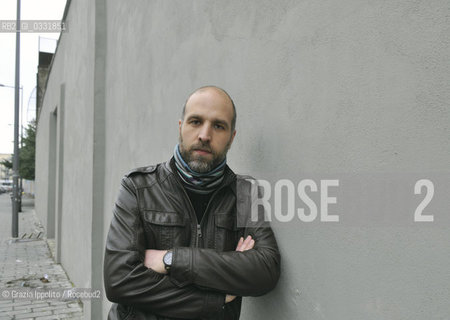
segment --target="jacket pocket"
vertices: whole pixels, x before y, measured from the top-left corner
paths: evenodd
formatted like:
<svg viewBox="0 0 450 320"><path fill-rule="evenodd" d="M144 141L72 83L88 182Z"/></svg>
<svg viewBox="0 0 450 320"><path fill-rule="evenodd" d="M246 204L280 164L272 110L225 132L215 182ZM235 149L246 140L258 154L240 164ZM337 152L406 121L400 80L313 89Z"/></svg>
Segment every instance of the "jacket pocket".
<svg viewBox="0 0 450 320"><path fill-rule="evenodd" d="M176 246L184 246L186 241L186 225L183 216L175 212L166 212L151 210L146 210L144 213L144 221L145 219L144 228L145 228L148 247L153 249L164 250L170 249Z"/></svg>
<svg viewBox="0 0 450 320"><path fill-rule="evenodd" d="M214 218L215 227L214 248L218 251L231 251L235 250L237 243L238 237L236 225L236 218L235 214L231 213L215 213Z"/></svg>

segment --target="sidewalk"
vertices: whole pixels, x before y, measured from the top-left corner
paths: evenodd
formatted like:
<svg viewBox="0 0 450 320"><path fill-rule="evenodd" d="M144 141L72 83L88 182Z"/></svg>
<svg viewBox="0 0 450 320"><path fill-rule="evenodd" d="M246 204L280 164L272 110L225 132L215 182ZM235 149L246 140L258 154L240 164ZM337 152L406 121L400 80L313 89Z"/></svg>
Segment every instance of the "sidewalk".
<svg viewBox="0 0 450 320"><path fill-rule="evenodd" d="M26 289L52 290L73 287L62 267L54 262L49 246L45 237L45 231L38 221L34 211L34 199L24 198L22 205L23 212L19 213L19 239L11 239L11 202L9 194L0 194L0 320L13 319L83 319L82 303L78 300L68 300L50 299L44 300L33 298L21 298L11 299L11 293L13 289L22 292Z"/></svg>

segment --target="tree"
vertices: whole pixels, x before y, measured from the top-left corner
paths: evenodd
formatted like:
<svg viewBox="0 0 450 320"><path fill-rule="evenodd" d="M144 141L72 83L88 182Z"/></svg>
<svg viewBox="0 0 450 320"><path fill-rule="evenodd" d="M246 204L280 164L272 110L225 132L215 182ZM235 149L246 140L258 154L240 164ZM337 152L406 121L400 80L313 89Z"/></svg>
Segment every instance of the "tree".
<svg viewBox="0 0 450 320"><path fill-rule="evenodd" d="M0 161L0 165L2 165L7 169L12 170L13 164L12 165L12 160L10 161L6 159L2 159L4 160Z"/></svg>
<svg viewBox="0 0 450 320"><path fill-rule="evenodd" d="M25 129L25 133L22 139L22 146L19 152L19 174L23 179L30 180L35 180L35 156L36 134L36 123L33 119L28 125L29 126Z"/></svg>
<svg viewBox="0 0 450 320"><path fill-rule="evenodd" d="M22 139L22 146L19 150L19 174L21 178L28 180L35 180L35 152L36 130L36 123L33 119L28 125L25 131L24 135ZM12 169L13 165L12 161L6 160L1 161L0 163L7 168Z"/></svg>
<svg viewBox="0 0 450 320"><path fill-rule="evenodd" d="M9 169L12 169L12 162L8 160L4 159L0 162L1 166L2 164L5 168Z"/></svg>

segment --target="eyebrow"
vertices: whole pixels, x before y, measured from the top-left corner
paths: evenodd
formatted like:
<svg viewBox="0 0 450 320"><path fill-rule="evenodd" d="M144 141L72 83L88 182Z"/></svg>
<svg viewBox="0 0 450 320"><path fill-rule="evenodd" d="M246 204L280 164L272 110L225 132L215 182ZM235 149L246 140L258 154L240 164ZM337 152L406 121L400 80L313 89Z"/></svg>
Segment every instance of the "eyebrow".
<svg viewBox="0 0 450 320"><path fill-rule="evenodd" d="M228 129L229 127L228 123L224 120L220 119L215 118L217 119L212 119L211 122L213 122L215 124L220 124L224 126ZM201 116L197 114L192 114L187 117L186 121L188 121L192 119L199 119L203 120L205 119Z"/></svg>

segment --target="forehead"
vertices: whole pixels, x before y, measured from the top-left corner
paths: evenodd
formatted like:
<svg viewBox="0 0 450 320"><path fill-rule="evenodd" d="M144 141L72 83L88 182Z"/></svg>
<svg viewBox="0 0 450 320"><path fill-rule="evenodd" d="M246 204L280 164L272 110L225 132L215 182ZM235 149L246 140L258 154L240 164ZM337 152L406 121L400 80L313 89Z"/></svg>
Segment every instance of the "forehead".
<svg viewBox="0 0 450 320"><path fill-rule="evenodd" d="M231 123L233 116L233 109L232 104L230 100L226 94L219 90L214 88L208 88L196 92L191 95L188 100L186 104L185 114L185 118L196 115L201 117L222 120Z"/></svg>

